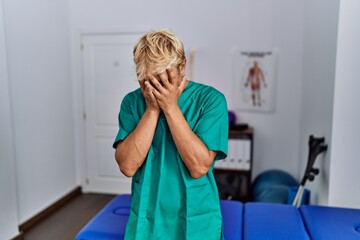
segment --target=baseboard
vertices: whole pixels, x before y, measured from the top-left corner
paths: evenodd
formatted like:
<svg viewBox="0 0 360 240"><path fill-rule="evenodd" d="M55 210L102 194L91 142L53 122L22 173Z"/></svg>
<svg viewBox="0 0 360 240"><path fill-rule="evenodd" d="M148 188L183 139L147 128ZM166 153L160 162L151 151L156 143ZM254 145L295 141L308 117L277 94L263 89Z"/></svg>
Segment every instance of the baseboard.
<svg viewBox="0 0 360 240"><path fill-rule="evenodd" d="M25 233L21 232L13 238L10 240L24 240L24 234Z"/></svg>
<svg viewBox="0 0 360 240"><path fill-rule="evenodd" d="M21 231L18 235L11 239L12 240L24 240L24 233L22 232Z"/></svg>
<svg viewBox="0 0 360 240"><path fill-rule="evenodd" d="M32 227L50 215L63 206L71 200L78 196L82 194L82 190L80 186L78 186L63 197L42 211L23 223L19 225L19 229L21 233L25 232ZM21 240L24 238L16 238L16 240Z"/></svg>

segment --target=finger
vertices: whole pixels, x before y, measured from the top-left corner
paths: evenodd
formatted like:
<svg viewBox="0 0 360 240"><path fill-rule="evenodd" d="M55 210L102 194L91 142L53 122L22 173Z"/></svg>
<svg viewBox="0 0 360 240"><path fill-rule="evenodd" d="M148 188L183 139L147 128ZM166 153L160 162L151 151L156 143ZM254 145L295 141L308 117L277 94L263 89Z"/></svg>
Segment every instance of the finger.
<svg viewBox="0 0 360 240"><path fill-rule="evenodd" d="M177 84L177 77L176 79L177 74L176 74L177 72L175 68L176 67L171 67L166 70L168 77L168 79L171 85Z"/></svg>
<svg viewBox="0 0 360 240"><path fill-rule="evenodd" d="M148 92L147 92L149 96L151 99L152 100L156 100L152 90L149 89L151 88L149 88Z"/></svg>
<svg viewBox="0 0 360 240"><path fill-rule="evenodd" d="M153 88L154 88L160 92L163 92L164 90L163 86L161 84L158 79L154 76L153 75L149 75L148 78L149 80L148 81L152 84Z"/></svg>
<svg viewBox="0 0 360 240"><path fill-rule="evenodd" d="M153 91L154 88L153 87L149 81L147 79L144 84L146 92L148 93L152 91Z"/></svg>
<svg viewBox="0 0 360 240"><path fill-rule="evenodd" d="M145 89L145 85L144 82L146 81L142 80L139 80L138 83L139 83L142 94L144 94Z"/></svg>
<svg viewBox="0 0 360 240"><path fill-rule="evenodd" d="M148 82L144 80L143 87L142 92L143 90L143 94L146 99L148 99L152 90L151 89L149 86L152 86L148 83L146 83Z"/></svg>
<svg viewBox="0 0 360 240"><path fill-rule="evenodd" d="M155 99L161 101L163 98L163 96L159 91L155 90L153 91L152 92L152 93Z"/></svg>
<svg viewBox="0 0 360 240"><path fill-rule="evenodd" d="M149 83L151 82L147 82L146 84L149 91L149 95L150 93L153 97L154 96L155 99L160 99L162 98L162 94L155 88Z"/></svg>
<svg viewBox="0 0 360 240"><path fill-rule="evenodd" d="M146 90L149 95L153 95L154 96L158 95L162 96L161 95L157 89L153 87L149 81L147 81L145 82L146 88Z"/></svg>
<svg viewBox="0 0 360 240"><path fill-rule="evenodd" d="M157 75L151 75L156 78L160 83L161 85L161 80L159 76Z"/></svg>
<svg viewBox="0 0 360 240"><path fill-rule="evenodd" d="M157 104L157 100L154 94L153 95L153 90L151 89L153 89L149 83L149 86L146 86L146 96L147 102L149 102L151 104Z"/></svg>
<svg viewBox="0 0 360 240"><path fill-rule="evenodd" d="M163 72L158 75L163 86L167 89L169 89L169 88L171 85L168 79L168 76L167 71L165 71Z"/></svg>

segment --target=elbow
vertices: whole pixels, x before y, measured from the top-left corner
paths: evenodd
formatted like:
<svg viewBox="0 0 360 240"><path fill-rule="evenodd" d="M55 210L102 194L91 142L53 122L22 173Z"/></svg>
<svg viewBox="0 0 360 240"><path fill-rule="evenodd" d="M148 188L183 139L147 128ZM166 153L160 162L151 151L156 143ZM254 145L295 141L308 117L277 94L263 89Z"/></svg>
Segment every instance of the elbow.
<svg viewBox="0 0 360 240"><path fill-rule="evenodd" d="M189 168L191 177L195 179L200 178L206 175L211 167L213 160L215 156L210 156L210 158L206 160L202 161L197 164L193 165L192 169L190 169Z"/></svg>
<svg viewBox="0 0 360 240"><path fill-rule="evenodd" d="M191 177L195 179L197 179L202 177L206 174L198 173L199 172L195 173L191 173Z"/></svg>
<svg viewBox="0 0 360 240"><path fill-rule="evenodd" d="M122 162L124 162L119 155L115 152L115 159L118 165L120 172L127 177L131 178L132 177L134 176L136 171L134 171L129 167L125 164Z"/></svg>
<svg viewBox="0 0 360 240"><path fill-rule="evenodd" d="M120 170L122 174L129 178L133 177L135 173L135 172L129 170L124 168L120 167Z"/></svg>
<svg viewBox="0 0 360 240"><path fill-rule="evenodd" d="M209 167L205 166L199 166L195 168L191 171L190 172L191 177L195 179L196 179L200 178L204 176L208 173Z"/></svg>
<svg viewBox="0 0 360 240"><path fill-rule="evenodd" d="M136 171L133 170L127 166L123 164L120 163L122 162L117 161L119 168L121 173L127 177L131 178L132 177L135 175Z"/></svg>

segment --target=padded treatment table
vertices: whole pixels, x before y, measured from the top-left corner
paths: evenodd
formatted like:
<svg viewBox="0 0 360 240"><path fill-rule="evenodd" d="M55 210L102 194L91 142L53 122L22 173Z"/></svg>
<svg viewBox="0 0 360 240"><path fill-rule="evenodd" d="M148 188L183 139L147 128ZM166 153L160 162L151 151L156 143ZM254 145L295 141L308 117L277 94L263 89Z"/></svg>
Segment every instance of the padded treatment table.
<svg viewBox="0 0 360 240"><path fill-rule="evenodd" d="M120 240L124 239L126 225L130 213L131 197L129 194L124 194L116 197L107 204L77 235L76 240ZM221 200L221 207L223 218L223 222L224 236L226 240L235 240L242 239L242 227L243 207L243 203L235 201L229 201Z"/></svg>
<svg viewBox="0 0 360 240"><path fill-rule="evenodd" d="M125 231L126 226L130 212L131 195L127 194L122 194L124 195L119 195L113 199L93 218L87 224L77 235L76 240L119 240L124 239Z"/></svg>
<svg viewBox="0 0 360 240"><path fill-rule="evenodd" d="M221 209L223 217L223 227L225 240L333 240L360 240L360 209L352 209L316 206L302 206L298 209L291 205L268 203L244 203L233 201L221 200ZM123 240L126 226L130 210L131 195L125 194L116 197L103 208L77 235L76 240Z"/></svg>
<svg viewBox="0 0 360 240"><path fill-rule="evenodd" d="M297 208L296 208L291 205L268 203L245 203L245 212L243 220L244 224L244 239L253 240L273 240L310 240L303 223L301 215Z"/></svg>
<svg viewBox="0 0 360 240"><path fill-rule="evenodd" d="M305 205L300 207L300 210L304 219L305 225L313 239L320 240L360 240L360 209L355 210L347 208L326 207L316 206L307 206Z"/></svg>
<svg viewBox="0 0 360 240"><path fill-rule="evenodd" d="M243 203L237 201L233 201L221 200L220 203L223 220L223 233L225 240L237 240L242 239L243 226L242 222L243 214Z"/></svg>

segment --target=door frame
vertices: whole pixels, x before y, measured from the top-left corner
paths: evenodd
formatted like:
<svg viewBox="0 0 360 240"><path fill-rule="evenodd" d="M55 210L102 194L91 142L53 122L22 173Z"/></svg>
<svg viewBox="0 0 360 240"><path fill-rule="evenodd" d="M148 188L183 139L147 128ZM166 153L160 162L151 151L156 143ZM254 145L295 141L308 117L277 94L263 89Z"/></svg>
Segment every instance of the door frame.
<svg viewBox="0 0 360 240"><path fill-rule="evenodd" d="M113 35L124 34L143 34L148 31L143 28L128 28L112 29L103 28L99 29L80 29L76 31L73 48L72 47L73 52L72 56L74 69L73 74L73 78L76 79L73 83L74 107L74 121L75 125L74 128L76 164L76 170L77 182L82 188L82 192L88 192L88 166L86 158L86 135L85 112L85 94L84 83L85 79L84 74L83 49L83 38L86 36Z"/></svg>

